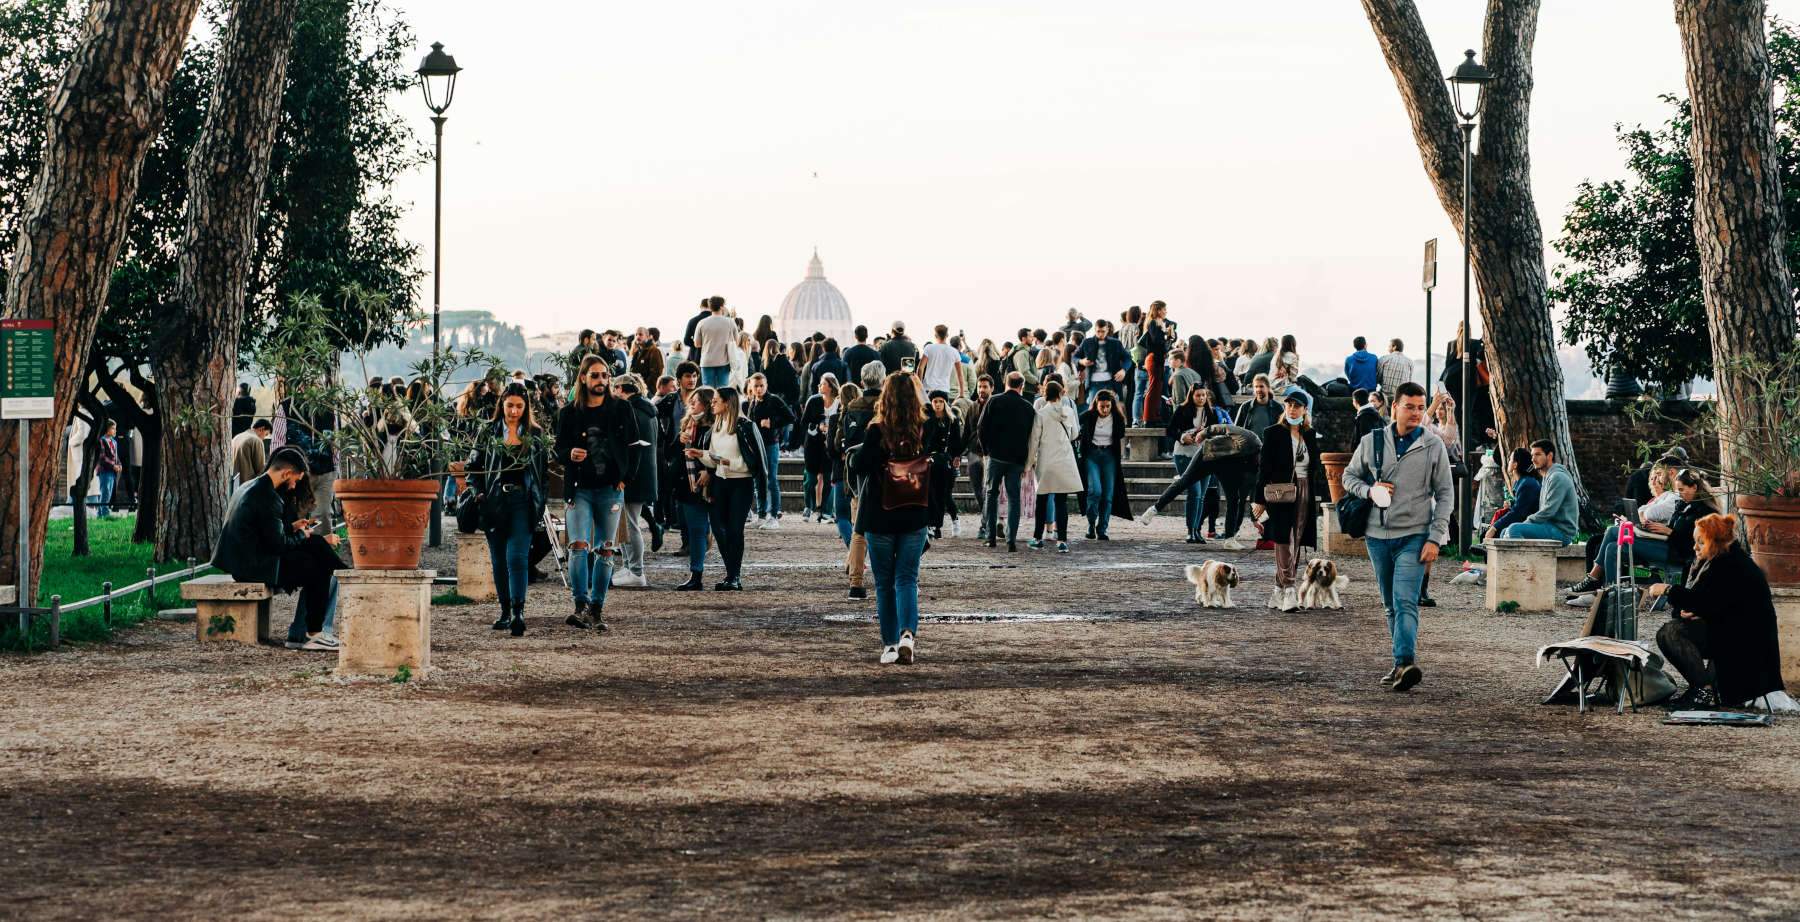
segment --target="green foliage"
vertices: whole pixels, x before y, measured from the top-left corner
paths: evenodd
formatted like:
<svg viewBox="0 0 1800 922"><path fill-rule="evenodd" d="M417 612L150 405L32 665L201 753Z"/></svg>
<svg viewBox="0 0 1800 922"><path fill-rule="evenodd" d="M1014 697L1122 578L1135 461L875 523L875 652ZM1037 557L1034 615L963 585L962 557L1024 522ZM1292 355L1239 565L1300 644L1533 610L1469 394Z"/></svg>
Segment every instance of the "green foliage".
<svg viewBox="0 0 1800 922"><path fill-rule="evenodd" d="M412 677L412 670L405 664L401 664L398 668L395 674L389 681L394 684L406 684Z"/></svg>
<svg viewBox="0 0 1800 922"><path fill-rule="evenodd" d="M125 515L89 521L90 555L73 558L73 520L61 519L50 521L39 585L38 606L47 607L54 595L67 604L101 595L106 581L120 588L143 580L153 560L153 547L132 542L133 516ZM158 610L180 606L178 583L159 584L155 593L137 592L116 598L111 625L106 624L99 606L63 615L62 633L65 642L104 640L115 630L152 618ZM0 650L16 650L24 647L13 623L0 624ZM47 623L34 627L32 649L42 649L48 641ZM158 573L170 572L171 565L157 566Z"/></svg>
<svg viewBox="0 0 1800 922"><path fill-rule="evenodd" d="M1670 421L1681 434L1680 441L1718 440L1722 457L1735 457L1736 465L1733 471L1709 470L1699 463L1691 465L1732 493L1769 497L1800 497L1800 344L1769 360L1741 356L1730 362L1730 369L1748 385L1738 402L1745 419L1764 422L1725 429L1714 403L1705 404L1689 419L1677 419L1652 401L1628 408L1634 422ZM1638 448L1647 457L1659 447L1640 441Z"/></svg>
<svg viewBox="0 0 1800 922"><path fill-rule="evenodd" d="M455 590L435 595L431 599L432 606L460 606L473 604L474 600L461 594Z"/></svg>
<svg viewBox="0 0 1800 922"><path fill-rule="evenodd" d="M210 636L233 633L236 629L235 618L228 614L216 614L209 617L206 633Z"/></svg>
<svg viewBox="0 0 1800 922"><path fill-rule="evenodd" d="M1567 343L1582 345L1597 374L1603 377L1618 369L1651 383L1670 387L1713 376L1711 344L1701 289L1699 254L1693 235L1694 172L1690 149L1691 113L1687 99L1664 94L1674 113L1659 129L1619 129L1618 139L1626 154L1630 179L1581 183L1564 221L1563 234L1552 244L1564 261L1554 269L1550 297L1562 310L1562 335ZM1800 69L1800 33L1780 19L1769 20L1768 49L1778 104L1774 114L1788 227L1800 227ZM1788 235L1789 263L1800 263L1800 234Z"/></svg>
<svg viewBox="0 0 1800 922"><path fill-rule="evenodd" d="M1500 614L1512 614L1521 611L1521 603L1515 600L1504 600L1496 603L1496 612Z"/></svg>

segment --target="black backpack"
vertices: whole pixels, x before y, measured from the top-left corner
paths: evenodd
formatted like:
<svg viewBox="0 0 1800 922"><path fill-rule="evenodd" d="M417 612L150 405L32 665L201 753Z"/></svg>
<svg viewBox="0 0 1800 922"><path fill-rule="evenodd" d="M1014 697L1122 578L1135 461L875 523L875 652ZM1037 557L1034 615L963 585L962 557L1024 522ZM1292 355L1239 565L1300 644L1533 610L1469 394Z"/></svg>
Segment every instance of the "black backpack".
<svg viewBox="0 0 1800 922"><path fill-rule="evenodd" d="M1360 539L1365 536L1369 517L1373 506L1372 501L1365 497L1359 497L1346 491L1337 508L1340 532L1350 537ZM1371 483L1380 482L1386 439L1385 427L1370 433L1374 456L1370 467Z"/></svg>

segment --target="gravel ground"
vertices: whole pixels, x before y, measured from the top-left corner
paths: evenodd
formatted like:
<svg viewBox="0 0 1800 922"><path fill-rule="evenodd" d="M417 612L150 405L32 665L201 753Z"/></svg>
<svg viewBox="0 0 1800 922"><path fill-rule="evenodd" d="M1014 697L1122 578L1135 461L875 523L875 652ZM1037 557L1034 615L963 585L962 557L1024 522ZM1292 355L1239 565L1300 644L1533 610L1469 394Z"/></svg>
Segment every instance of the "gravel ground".
<svg viewBox="0 0 1800 922"><path fill-rule="evenodd" d="M1538 706L1557 676L1531 663L1538 646L1578 632L1579 614L1483 614L1477 589L1438 584L1420 636L1425 683L1408 696L1379 689L1388 640L1366 561L1346 560L1348 611L1281 614L1264 609L1273 555L1214 552L1243 568L1239 610L1199 610L1178 568L1209 555L1179 543L1174 519L1147 530L1119 521L1112 543L1075 542L1072 554L990 551L969 538L942 541L927 554L922 606L927 614L1071 616L1063 620L925 625L915 667L878 667L872 603L847 602L835 534L790 516L781 532L753 532L745 593L671 593L683 563L657 554L649 590L615 590L603 637L561 626L567 598L554 583L533 588L525 638L489 631L490 606L436 608L432 674L404 685L334 680L329 655L194 644L191 624L145 625L108 642L0 663L0 918L187 918L934 917L1329 918L1796 917L1800 909L1800 721L1763 729L1667 728L1655 710L1623 715Z"/></svg>

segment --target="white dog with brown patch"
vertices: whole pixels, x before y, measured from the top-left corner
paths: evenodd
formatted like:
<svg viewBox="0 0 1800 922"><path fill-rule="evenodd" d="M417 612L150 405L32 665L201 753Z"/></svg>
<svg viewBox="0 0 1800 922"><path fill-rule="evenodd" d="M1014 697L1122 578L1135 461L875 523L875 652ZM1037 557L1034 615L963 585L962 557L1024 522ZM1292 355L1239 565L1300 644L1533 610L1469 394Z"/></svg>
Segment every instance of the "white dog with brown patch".
<svg viewBox="0 0 1800 922"><path fill-rule="evenodd" d="M1185 570L1186 579L1195 586L1195 601L1203 607L1232 608L1236 607L1230 596L1230 591L1238 585L1238 575L1235 567L1230 564L1214 560L1208 560L1199 565L1186 565Z"/></svg>
<svg viewBox="0 0 1800 922"><path fill-rule="evenodd" d="M1349 585L1348 576L1340 576L1334 561L1322 558L1315 558L1307 562L1299 590L1299 603L1302 608L1342 609L1343 605L1340 596L1340 591Z"/></svg>

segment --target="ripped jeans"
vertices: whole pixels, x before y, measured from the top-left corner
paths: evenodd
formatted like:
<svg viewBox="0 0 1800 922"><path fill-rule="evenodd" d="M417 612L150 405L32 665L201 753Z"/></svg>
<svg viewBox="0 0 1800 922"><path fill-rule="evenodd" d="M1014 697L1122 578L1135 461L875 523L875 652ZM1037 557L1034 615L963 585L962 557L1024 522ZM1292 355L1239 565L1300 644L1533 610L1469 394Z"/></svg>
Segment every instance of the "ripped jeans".
<svg viewBox="0 0 1800 922"><path fill-rule="evenodd" d="M574 600L578 603L591 603L595 608L603 610L615 565L617 546L613 539L618 530L622 513L622 492L615 487L583 487L575 490L567 512L567 529L570 553L571 585Z"/></svg>

